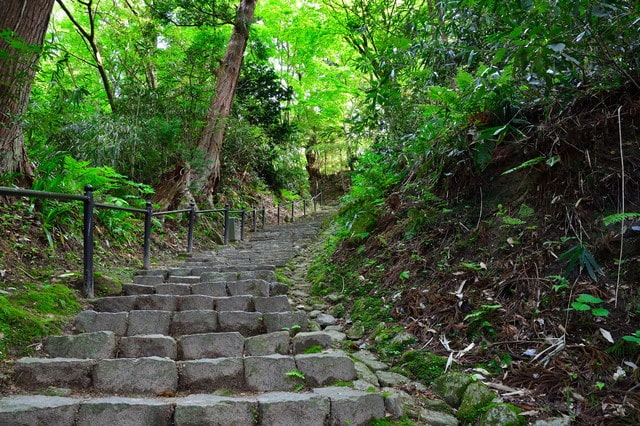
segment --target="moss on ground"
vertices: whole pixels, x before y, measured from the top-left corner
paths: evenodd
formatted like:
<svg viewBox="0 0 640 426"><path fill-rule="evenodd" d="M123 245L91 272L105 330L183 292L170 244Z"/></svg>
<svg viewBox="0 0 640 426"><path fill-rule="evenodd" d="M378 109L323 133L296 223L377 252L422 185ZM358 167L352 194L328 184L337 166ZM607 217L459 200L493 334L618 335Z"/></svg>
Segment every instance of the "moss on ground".
<svg viewBox="0 0 640 426"><path fill-rule="evenodd" d="M50 334L59 333L75 314L81 311L82 307L75 292L64 285L56 284L47 285L27 284L19 289L13 289L0 296L0 360L10 356L9 350L13 348L20 355L28 353L30 344Z"/></svg>

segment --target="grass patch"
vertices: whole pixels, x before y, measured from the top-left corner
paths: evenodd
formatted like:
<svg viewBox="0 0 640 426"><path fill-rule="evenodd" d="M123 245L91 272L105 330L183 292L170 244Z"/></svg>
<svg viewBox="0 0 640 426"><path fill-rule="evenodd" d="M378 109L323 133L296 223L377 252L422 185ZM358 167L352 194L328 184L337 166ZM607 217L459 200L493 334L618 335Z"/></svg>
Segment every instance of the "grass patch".
<svg viewBox="0 0 640 426"><path fill-rule="evenodd" d="M38 286L34 284L27 284L23 289L17 290L12 294L0 296L0 360L12 354L22 355L29 352L28 346L35 340L53 334L60 333L64 325L70 321L71 317L81 311L82 307L73 291L65 286L57 284Z"/></svg>

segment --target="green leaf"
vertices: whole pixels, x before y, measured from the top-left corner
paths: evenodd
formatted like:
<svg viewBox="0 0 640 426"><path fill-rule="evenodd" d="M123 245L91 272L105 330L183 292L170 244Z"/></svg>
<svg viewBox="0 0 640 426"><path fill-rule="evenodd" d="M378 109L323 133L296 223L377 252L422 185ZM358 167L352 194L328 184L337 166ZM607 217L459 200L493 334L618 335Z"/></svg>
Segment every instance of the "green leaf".
<svg viewBox="0 0 640 426"><path fill-rule="evenodd" d="M511 169L505 171L501 174L504 175L509 174L514 172L520 170L533 166L540 163L544 161L544 157L540 156L539 156L532 159L528 160L517 166Z"/></svg>
<svg viewBox="0 0 640 426"><path fill-rule="evenodd" d="M587 311L591 310L591 307L588 305L583 303L577 302L573 302L571 305L574 310L581 311Z"/></svg>
<svg viewBox="0 0 640 426"><path fill-rule="evenodd" d="M547 159L545 162L549 167L553 167L553 166L561 161L560 157L558 154Z"/></svg>
<svg viewBox="0 0 640 426"><path fill-rule="evenodd" d="M602 219L605 226L608 226L612 224L620 222L627 219L634 218L640 218L640 213L616 213L618 214L613 214L605 217Z"/></svg>
<svg viewBox="0 0 640 426"><path fill-rule="evenodd" d="M608 316L610 312L607 309L603 308L593 308L591 311L592 315L599 317L604 317Z"/></svg>
<svg viewBox="0 0 640 426"><path fill-rule="evenodd" d="M603 300L590 294L581 294L576 298L576 302L591 304L598 304L603 302Z"/></svg>

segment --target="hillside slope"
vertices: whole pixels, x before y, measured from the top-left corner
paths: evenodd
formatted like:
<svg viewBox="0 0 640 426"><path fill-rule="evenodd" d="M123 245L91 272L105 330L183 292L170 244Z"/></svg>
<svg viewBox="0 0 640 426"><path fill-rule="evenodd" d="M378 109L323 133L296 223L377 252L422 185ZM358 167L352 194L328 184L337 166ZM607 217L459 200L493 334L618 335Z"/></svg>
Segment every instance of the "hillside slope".
<svg viewBox="0 0 640 426"><path fill-rule="evenodd" d="M507 399L536 419L559 414L570 416L578 424L637 424L640 420L640 284L640 227L630 218L621 222L615 213L640 213L640 145L637 134L640 123L640 95L634 86L592 95L583 94L572 102L526 112L527 136L498 143L483 169L466 153L453 153L446 159L441 177L434 187L419 173L412 174L379 202L373 215L365 211L341 230L343 239L332 254L330 267L317 264L312 272L318 294L339 291L351 295L352 302L333 307L355 326L368 330L361 344L375 346L380 355L409 370L416 366L405 356L412 349L452 358L455 368L474 370L518 391ZM415 369L414 375L428 383L431 379Z"/></svg>

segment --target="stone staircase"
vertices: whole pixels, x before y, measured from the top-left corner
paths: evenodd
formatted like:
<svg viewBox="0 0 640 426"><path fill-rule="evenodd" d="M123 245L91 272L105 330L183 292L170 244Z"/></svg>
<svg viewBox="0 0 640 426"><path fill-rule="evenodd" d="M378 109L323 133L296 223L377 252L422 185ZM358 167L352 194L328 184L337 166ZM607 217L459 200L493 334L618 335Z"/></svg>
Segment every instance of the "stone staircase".
<svg viewBox="0 0 640 426"><path fill-rule="evenodd" d="M12 379L16 389L15 395L0 399L0 425L306 425L365 425L385 416L385 398L379 392L364 392L345 385L358 379L354 362L346 353L336 349L331 334L323 331L308 331L307 313L293 309L287 296L288 286L277 282L275 269L290 262L302 245L317 234L322 217L317 216L252 234L251 240L189 257L181 267L144 271L135 276L132 283L124 285L124 295L91 299L91 308L80 313L75 320L72 334L47 338L43 347L48 357L19 359L14 365Z"/></svg>

